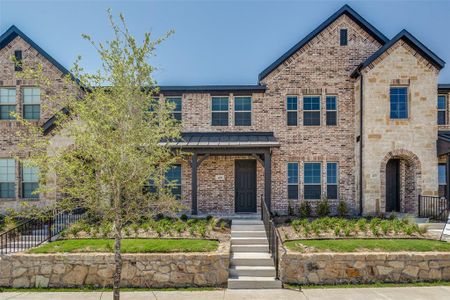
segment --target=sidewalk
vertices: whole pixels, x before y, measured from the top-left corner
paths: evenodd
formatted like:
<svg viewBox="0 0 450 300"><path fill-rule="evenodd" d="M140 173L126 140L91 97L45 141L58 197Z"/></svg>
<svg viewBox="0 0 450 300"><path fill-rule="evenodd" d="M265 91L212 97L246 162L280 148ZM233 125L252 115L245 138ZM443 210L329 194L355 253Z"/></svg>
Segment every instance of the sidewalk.
<svg viewBox="0 0 450 300"><path fill-rule="evenodd" d="M249 299L266 300L283 300L287 299L306 300L337 300L341 299L350 300L400 299L416 300L434 300L449 299L450 295L450 286L434 286L432 287L412 287L366 288L314 289L307 289L302 292L284 289L282 290L224 290L202 291L158 291L136 292L123 292L120 299L127 300L183 300L187 299L202 300L211 299L216 300L245 300ZM0 300L99 300L112 299L112 292L43 292L29 293L23 292L11 293L0 293Z"/></svg>

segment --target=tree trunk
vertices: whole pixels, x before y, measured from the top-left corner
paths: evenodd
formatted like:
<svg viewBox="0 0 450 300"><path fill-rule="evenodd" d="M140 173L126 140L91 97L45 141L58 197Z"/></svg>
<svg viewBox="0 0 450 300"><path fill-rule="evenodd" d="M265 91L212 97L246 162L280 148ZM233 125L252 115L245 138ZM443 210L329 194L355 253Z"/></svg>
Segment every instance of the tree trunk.
<svg viewBox="0 0 450 300"><path fill-rule="evenodd" d="M115 217L114 226L115 230L114 235L115 240L114 247L114 253L115 269L113 279L113 300L120 300L120 290L121 274L122 268L121 245L121 241L122 237L121 232L122 227L121 220L121 210L117 208L115 212L116 216Z"/></svg>

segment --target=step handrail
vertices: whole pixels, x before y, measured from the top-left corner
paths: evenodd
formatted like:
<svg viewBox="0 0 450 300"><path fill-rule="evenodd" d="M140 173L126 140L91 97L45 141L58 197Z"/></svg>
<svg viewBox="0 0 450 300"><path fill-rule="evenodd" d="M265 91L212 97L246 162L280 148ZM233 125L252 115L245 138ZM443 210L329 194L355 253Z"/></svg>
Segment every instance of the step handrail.
<svg viewBox="0 0 450 300"><path fill-rule="evenodd" d="M269 251L273 260L275 268L276 274L276 279L280 279L279 268L279 250L281 243L281 239L279 235L278 231L274 223L273 216L262 197L261 198L261 218L264 224L264 227L267 235L269 246Z"/></svg>

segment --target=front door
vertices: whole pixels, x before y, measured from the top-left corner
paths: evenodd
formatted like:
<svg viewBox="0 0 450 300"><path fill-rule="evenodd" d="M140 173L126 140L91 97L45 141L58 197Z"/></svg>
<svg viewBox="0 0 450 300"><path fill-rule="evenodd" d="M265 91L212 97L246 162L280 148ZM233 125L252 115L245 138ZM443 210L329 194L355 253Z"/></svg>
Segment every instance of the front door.
<svg viewBox="0 0 450 300"><path fill-rule="evenodd" d="M246 212L256 212L256 160L236 160L235 163L235 212L239 213Z"/></svg>
<svg viewBox="0 0 450 300"><path fill-rule="evenodd" d="M386 168L386 212L400 212L400 160L396 159L392 159L387 162Z"/></svg>

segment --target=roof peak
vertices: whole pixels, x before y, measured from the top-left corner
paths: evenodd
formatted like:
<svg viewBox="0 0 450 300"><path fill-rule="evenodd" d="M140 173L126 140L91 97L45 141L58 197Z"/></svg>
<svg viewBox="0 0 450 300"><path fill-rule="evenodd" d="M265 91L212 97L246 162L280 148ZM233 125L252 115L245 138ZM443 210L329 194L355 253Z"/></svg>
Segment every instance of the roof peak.
<svg viewBox="0 0 450 300"><path fill-rule="evenodd" d="M309 34L285 53L274 62L268 67L259 74L258 79L258 83L296 52L309 42L316 36L337 19L344 14L348 16L368 33L382 45L386 44L389 40L386 36L368 22L353 9L347 4L345 4L333 14L329 17L315 29Z"/></svg>

